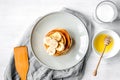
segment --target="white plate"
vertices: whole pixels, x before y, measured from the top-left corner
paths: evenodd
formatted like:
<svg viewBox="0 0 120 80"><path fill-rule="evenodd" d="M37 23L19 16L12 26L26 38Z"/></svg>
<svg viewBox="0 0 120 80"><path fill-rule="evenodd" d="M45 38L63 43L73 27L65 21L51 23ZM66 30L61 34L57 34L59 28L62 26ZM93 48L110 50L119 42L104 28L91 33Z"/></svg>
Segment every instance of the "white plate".
<svg viewBox="0 0 120 80"><path fill-rule="evenodd" d="M97 52L94 46L94 40L97 35L102 34L106 34L110 35L113 39L114 40L114 44L112 50L106 54L103 55L103 58L108 59L108 58L112 58L114 56L118 53L120 49L119 45L120 43L120 39L119 35L115 32L111 30L105 30L101 31L97 33L96 34L93 39L92 44L93 49L96 54L100 56L100 53Z"/></svg>
<svg viewBox="0 0 120 80"><path fill-rule="evenodd" d="M89 40L88 33L85 27L85 26L80 19L79 19L73 15L69 13L65 12L55 12L50 14L49 14L45 16L37 22L32 32L31 37L31 46L34 54L37 59L46 66L52 69L60 70L67 69L76 65L85 55L88 48ZM46 33L51 30L55 28L62 28L66 29L69 33L73 40L73 43L71 48L66 55L59 56L57 57L48 55L48 54L44 48L43 43L43 38L44 38Z"/></svg>

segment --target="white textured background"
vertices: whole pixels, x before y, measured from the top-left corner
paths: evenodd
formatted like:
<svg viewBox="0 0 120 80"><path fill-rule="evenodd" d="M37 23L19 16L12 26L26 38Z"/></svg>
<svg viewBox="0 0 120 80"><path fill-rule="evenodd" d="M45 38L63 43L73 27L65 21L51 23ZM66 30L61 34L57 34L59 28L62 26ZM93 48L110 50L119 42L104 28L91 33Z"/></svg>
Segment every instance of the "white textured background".
<svg viewBox="0 0 120 80"><path fill-rule="evenodd" d="M6 67L9 62L10 58L12 54L11 52L17 43L21 38L25 31L38 17L54 11L57 11L65 7L80 11L82 13L86 15L93 23L95 27L95 28L99 28L104 25L97 24L93 19L93 16L94 10L96 6L101 0L0 0L0 80L4 80L3 75ZM85 76L84 74L83 80L120 80L120 58L118 59L119 58L109 60L107 63L104 61L101 63L97 77L93 77L92 74L93 71L96 65L98 58L93 52L92 52L88 60L87 66L85 72ZM119 33L120 29L119 22L118 24L117 22L114 26L117 30ZM109 26L110 25L106 25L108 29ZM110 28L113 29L113 27ZM113 26L112 24L111 26Z"/></svg>

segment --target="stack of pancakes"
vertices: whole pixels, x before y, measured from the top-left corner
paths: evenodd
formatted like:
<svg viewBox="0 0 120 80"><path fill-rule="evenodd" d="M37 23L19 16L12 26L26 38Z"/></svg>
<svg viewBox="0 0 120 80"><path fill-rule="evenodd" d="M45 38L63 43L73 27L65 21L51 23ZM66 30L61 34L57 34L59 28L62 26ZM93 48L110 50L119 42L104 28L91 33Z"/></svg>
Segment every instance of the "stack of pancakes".
<svg viewBox="0 0 120 80"><path fill-rule="evenodd" d="M58 29L54 29L48 32L45 36L44 40L44 44L45 48L49 55L59 56L64 54L67 53L67 52L70 48L72 44L72 40L69 34L66 30L61 28L56 28Z"/></svg>

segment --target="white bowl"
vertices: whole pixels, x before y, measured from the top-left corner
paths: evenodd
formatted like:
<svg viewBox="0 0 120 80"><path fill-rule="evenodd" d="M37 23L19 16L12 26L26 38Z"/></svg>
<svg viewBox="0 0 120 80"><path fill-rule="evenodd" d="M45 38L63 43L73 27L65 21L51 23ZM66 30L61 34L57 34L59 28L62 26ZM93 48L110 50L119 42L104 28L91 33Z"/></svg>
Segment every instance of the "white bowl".
<svg viewBox="0 0 120 80"><path fill-rule="evenodd" d="M110 58L114 56L119 52L120 48L119 45L120 47L120 39L119 35L115 32L111 30L104 30L102 31L101 31L97 33L96 34L93 38L92 42L92 46L94 53L98 55L99 56L100 56L100 52L99 54L98 51L97 52L94 46L94 40L96 37L97 36L100 34L105 33L103 34L108 34L109 35L113 38L114 42L113 49L112 47L111 51L103 55L103 58L107 58L105 59Z"/></svg>

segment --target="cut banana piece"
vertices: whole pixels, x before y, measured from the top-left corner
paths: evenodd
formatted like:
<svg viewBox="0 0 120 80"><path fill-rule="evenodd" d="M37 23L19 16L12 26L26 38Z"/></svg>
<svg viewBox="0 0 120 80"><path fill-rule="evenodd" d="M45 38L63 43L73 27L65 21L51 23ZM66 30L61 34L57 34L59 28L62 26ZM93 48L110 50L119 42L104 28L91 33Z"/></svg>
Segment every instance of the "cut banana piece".
<svg viewBox="0 0 120 80"><path fill-rule="evenodd" d="M49 54L50 55L54 55L56 51L55 48L49 47L47 50L47 51Z"/></svg>
<svg viewBox="0 0 120 80"><path fill-rule="evenodd" d="M55 39L51 39L49 43L51 45L48 45L52 48L57 48L58 44L58 43Z"/></svg>
<svg viewBox="0 0 120 80"><path fill-rule="evenodd" d="M60 41L59 40L60 43L64 43L64 41L62 37Z"/></svg>
<svg viewBox="0 0 120 80"><path fill-rule="evenodd" d="M44 40L44 44L49 45L50 45L51 39L50 37L45 37Z"/></svg>
<svg viewBox="0 0 120 80"><path fill-rule="evenodd" d="M58 51L63 51L65 48L64 44L60 42L57 48L55 49Z"/></svg>
<svg viewBox="0 0 120 80"><path fill-rule="evenodd" d="M58 32L56 32L52 34L51 37L56 40L58 41L62 40L60 39L62 38L60 33Z"/></svg>

